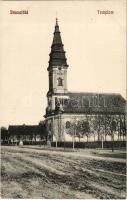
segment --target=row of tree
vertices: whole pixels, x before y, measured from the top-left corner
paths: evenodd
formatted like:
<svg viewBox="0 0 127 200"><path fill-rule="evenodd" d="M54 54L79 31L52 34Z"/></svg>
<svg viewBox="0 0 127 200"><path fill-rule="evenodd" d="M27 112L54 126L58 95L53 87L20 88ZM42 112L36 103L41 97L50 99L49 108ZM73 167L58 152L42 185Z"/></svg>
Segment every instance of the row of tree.
<svg viewBox="0 0 127 200"><path fill-rule="evenodd" d="M104 116L99 116L95 119L88 120L87 118L84 122L84 120L80 120L80 121L75 118L73 122L70 122L70 124L67 131L71 136L78 137L80 142L80 139L86 136L88 142L90 136L93 136L95 141L95 137L97 133L98 137L98 141L102 140L102 136L104 141L105 140L106 141L107 136L110 136L112 140L112 136L113 137L113 139L116 134L118 138L118 140L124 139L126 135L126 127L125 120L120 119L119 121L114 119L112 121L110 116L102 117Z"/></svg>

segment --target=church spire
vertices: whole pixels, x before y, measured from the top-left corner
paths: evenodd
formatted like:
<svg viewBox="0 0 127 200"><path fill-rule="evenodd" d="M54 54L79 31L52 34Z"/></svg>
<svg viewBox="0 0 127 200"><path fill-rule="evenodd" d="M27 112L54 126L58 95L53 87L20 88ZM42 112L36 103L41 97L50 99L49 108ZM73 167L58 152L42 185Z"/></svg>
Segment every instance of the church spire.
<svg viewBox="0 0 127 200"><path fill-rule="evenodd" d="M62 47L65 45L63 45L61 37L58 23L58 19L56 17L56 21L54 34L53 41L51 47L51 53L49 54L50 58L49 61L49 65L48 69L52 68L56 66L61 66L68 67L66 60L64 48Z"/></svg>
<svg viewBox="0 0 127 200"><path fill-rule="evenodd" d="M56 26L58 26L58 18L56 18Z"/></svg>

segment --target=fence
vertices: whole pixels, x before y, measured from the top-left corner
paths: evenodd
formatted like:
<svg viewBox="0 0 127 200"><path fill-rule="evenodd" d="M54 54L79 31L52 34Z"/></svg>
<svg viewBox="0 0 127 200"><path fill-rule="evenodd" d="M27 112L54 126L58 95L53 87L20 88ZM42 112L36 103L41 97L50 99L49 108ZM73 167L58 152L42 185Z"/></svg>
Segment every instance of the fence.
<svg viewBox="0 0 127 200"><path fill-rule="evenodd" d="M100 141L93 142L95 141L91 142L75 142L74 146L76 147L74 148L102 148L102 142ZM125 148L126 146L126 141L115 141L112 143L112 141L104 141L103 144L103 148L110 148L108 149L112 148L112 144L113 146L115 148ZM45 141L23 141L23 145L47 145L47 142ZM72 148L73 146L73 142L57 142L57 147ZM3 141L1 141L1 145L19 145L19 142ZM54 147L56 147L56 142L51 142L51 146Z"/></svg>
<svg viewBox="0 0 127 200"><path fill-rule="evenodd" d="M74 146L76 147L74 148L102 148L102 143L101 141L98 141L94 142L75 142ZM103 148L112 148L112 144L114 147L115 148L125 148L126 146L126 141L113 141L115 142L109 141L104 141L103 144ZM72 148L73 146L73 142L57 142L57 147ZM56 142L52 142L51 145L52 147L56 147Z"/></svg>
<svg viewBox="0 0 127 200"><path fill-rule="evenodd" d="M45 141L23 141L23 145L45 145L48 143ZM9 141L1 141L1 145L9 145L7 146L12 145L19 145L20 142L19 141L17 142L13 141L15 142Z"/></svg>

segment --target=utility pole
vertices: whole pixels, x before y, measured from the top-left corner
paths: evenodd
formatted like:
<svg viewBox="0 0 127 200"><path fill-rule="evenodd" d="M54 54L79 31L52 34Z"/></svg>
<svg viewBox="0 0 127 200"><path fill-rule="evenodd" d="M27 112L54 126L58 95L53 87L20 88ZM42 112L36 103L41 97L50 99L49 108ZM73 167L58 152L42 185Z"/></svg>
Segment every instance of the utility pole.
<svg viewBox="0 0 127 200"><path fill-rule="evenodd" d="M75 139L77 126L77 122L75 118L74 125L73 138L73 151L75 148Z"/></svg>
<svg viewBox="0 0 127 200"><path fill-rule="evenodd" d="M104 147L103 148L104 144L103 146L104 141L104 134L106 134L106 117L104 117L104 122L102 130L102 150Z"/></svg>
<svg viewBox="0 0 127 200"><path fill-rule="evenodd" d="M104 142L103 131L102 133L102 150L103 148L103 140Z"/></svg>
<svg viewBox="0 0 127 200"><path fill-rule="evenodd" d="M73 151L75 147L75 126L74 124L74 128L73 137Z"/></svg>
<svg viewBox="0 0 127 200"><path fill-rule="evenodd" d="M113 129L111 135L112 133L112 152L114 152L114 132Z"/></svg>
<svg viewBox="0 0 127 200"><path fill-rule="evenodd" d="M53 118L52 123L52 132L53 132L52 136L55 136L56 142L56 149L57 147L57 137L54 131L54 124L55 126L54 121L54 114L53 116L52 120Z"/></svg>

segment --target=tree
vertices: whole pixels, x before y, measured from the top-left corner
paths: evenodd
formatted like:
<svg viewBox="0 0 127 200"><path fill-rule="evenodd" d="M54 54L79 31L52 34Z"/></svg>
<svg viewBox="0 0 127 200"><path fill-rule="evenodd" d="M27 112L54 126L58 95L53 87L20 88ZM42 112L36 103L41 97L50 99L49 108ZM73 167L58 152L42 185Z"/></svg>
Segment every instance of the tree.
<svg viewBox="0 0 127 200"><path fill-rule="evenodd" d="M83 136L84 134L87 138L87 143L88 141L90 130L89 122L87 121L82 121L82 128Z"/></svg>
<svg viewBox="0 0 127 200"><path fill-rule="evenodd" d="M73 145L73 151L75 147L75 137L77 137L75 136L80 137L79 134L79 129L80 125L78 124L80 124L78 120L75 118L74 117L74 121L70 123L70 128L68 130L68 134L70 134L71 135L73 140L72 139Z"/></svg>
<svg viewBox="0 0 127 200"><path fill-rule="evenodd" d="M116 122L114 119L111 123L111 133L112 147L112 153L114 150L114 133L116 130L116 125L117 127Z"/></svg>
<svg viewBox="0 0 127 200"><path fill-rule="evenodd" d="M38 134L39 136L40 134L40 140L42 140L46 143L47 142L48 132L46 124L44 121L40 121L38 127L38 132L37 130Z"/></svg>
<svg viewBox="0 0 127 200"><path fill-rule="evenodd" d="M106 139L108 135L111 135L111 116L109 115L105 115L105 141L108 139Z"/></svg>
<svg viewBox="0 0 127 200"><path fill-rule="evenodd" d="M100 137L101 123L101 116L99 115L97 115L95 120L93 121L94 131L95 129L98 135L98 141L100 141Z"/></svg>
<svg viewBox="0 0 127 200"><path fill-rule="evenodd" d="M79 139L79 143L80 141L80 140L83 136L83 122L81 121L77 121L76 125L75 126L75 137L78 137Z"/></svg>
<svg viewBox="0 0 127 200"><path fill-rule="evenodd" d="M8 131L6 127L1 127L1 139L4 143L5 140L8 140L9 136Z"/></svg>
<svg viewBox="0 0 127 200"><path fill-rule="evenodd" d="M121 119L120 124L121 132L121 136L123 136L123 140L124 142L124 138L126 135L126 126L125 115L123 119Z"/></svg>

